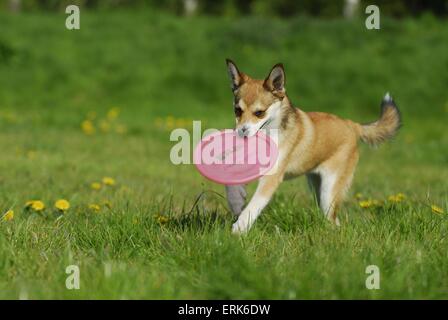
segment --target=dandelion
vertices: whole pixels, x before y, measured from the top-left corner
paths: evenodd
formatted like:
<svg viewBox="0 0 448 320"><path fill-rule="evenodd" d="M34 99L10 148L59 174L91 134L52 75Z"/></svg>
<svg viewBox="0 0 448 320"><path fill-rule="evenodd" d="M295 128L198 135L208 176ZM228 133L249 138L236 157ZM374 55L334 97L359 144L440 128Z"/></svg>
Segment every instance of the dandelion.
<svg viewBox="0 0 448 320"><path fill-rule="evenodd" d="M397 203L401 202L407 197L402 193L397 193L399 194L389 196L388 199L390 202Z"/></svg>
<svg viewBox="0 0 448 320"><path fill-rule="evenodd" d="M45 209L45 206L43 202L39 200L30 200L25 203L25 208L30 208L35 211L41 211Z"/></svg>
<svg viewBox="0 0 448 320"><path fill-rule="evenodd" d="M94 190L100 190L102 186L101 183L97 182L93 182L92 184L91 182L91 188Z"/></svg>
<svg viewBox="0 0 448 320"><path fill-rule="evenodd" d="M65 211L69 209L70 207L70 205L68 201L64 199L60 199L56 201L54 205L56 209L60 210L61 211Z"/></svg>
<svg viewBox="0 0 448 320"><path fill-rule="evenodd" d="M359 206L362 208L368 208L377 206L381 206L381 202L375 199L372 200L371 199L367 200L359 201Z"/></svg>
<svg viewBox="0 0 448 320"><path fill-rule="evenodd" d="M99 212L101 208L100 207L98 204L89 204L88 208L93 211L95 212Z"/></svg>
<svg viewBox="0 0 448 320"><path fill-rule="evenodd" d="M368 208L372 206L373 206L373 202L370 200L365 200L363 201L359 201L359 206L362 208Z"/></svg>
<svg viewBox="0 0 448 320"><path fill-rule="evenodd" d="M120 111L119 108L115 107L113 108L111 108L107 113L107 117L109 120L113 120L117 118L119 114Z"/></svg>
<svg viewBox="0 0 448 320"><path fill-rule="evenodd" d="M166 121L165 124L167 129L171 129L175 128L175 118L171 116L167 116L169 117L166 117Z"/></svg>
<svg viewBox="0 0 448 320"><path fill-rule="evenodd" d="M115 180L113 178L109 177L104 177L102 180L103 184L105 185L112 186L116 184Z"/></svg>
<svg viewBox="0 0 448 320"><path fill-rule="evenodd" d="M445 211L441 208L433 204L432 206L431 204L431 209L433 213L439 214L443 214L444 212Z"/></svg>
<svg viewBox="0 0 448 320"><path fill-rule="evenodd" d="M162 225L165 224L169 221L168 217L165 216L160 214L156 214L155 217L158 223Z"/></svg>
<svg viewBox="0 0 448 320"><path fill-rule="evenodd" d="M5 221L9 221L13 220L14 216L14 211L10 209L10 210L7 211L3 216L3 220Z"/></svg>
<svg viewBox="0 0 448 320"><path fill-rule="evenodd" d="M364 198L364 195L361 193L356 193L355 196L356 199L360 199Z"/></svg>
<svg viewBox="0 0 448 320"><path fill-rule="evenodd" d="M401 200L397 197L395 196L397 195L392 195L388 197L388 200L391 202L400 202Z"/></svg>
<svg viewBox="0 0 448 320"><path fill-rule="evenodd" d="M81 128L83 132L87 135L91 135L95 133L95 129L92 121L88 120L84 120L81 124Z"/></svg>

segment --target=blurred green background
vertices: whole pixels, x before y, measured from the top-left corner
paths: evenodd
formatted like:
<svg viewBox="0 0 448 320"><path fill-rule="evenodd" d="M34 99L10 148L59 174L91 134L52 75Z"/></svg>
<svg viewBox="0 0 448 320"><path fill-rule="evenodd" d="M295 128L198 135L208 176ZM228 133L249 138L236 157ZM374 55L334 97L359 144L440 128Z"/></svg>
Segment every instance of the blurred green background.
<svg viewBox="0 0 448 320"><path fill-rule="evenodd" d="M361 0L336 0L332 1L318 0L302 0L298 1L284 0L271 1L267 0L250 0L246 1L230 0L168 0L164 1L148 0L2 0L4 9L8 9L12 11L29 10L63 10L67 5L74 4L84 8L95 9L118 9L122 8L161 10L178 15L217 15L234 16L254 14L289 17L299 15L305 15L321 17L339 17L343 14L349 16L361 13L361 9L371 4L380 6L383 13L397 17L418 16L428 12L440 16L446 16L448 12L447 0L434 0L430 1L420 0L379 0L375 1Z"/></svg>
<svg viewBox="0 0 448 320"><path fill-rule="evenodd" d="M406 298L446 297L448 278L446 252L447 215L433 213L432 204L447 212L448 138L445 125L448 114L448 1L209 1L112 1L0 0L0 214L14 209L14 220L0 222L0 297L71 298ZM230 236L231 217L222 198L207 192L194 211L190 209L203 190L223 192L223 188L203 179L192 166L173 166L169 159L171 130L178 127L190 128L192 120L201 120L204 128L228 128L234 125L231 89L224 60L228 57L236 61L241 70L256 78L264 78L274 63L285 63L287 92L294 105L306 111L325 111L363 123L378 119L380 99L389 90L402 112L404 125L396 139L374 151L362 145L360 162L349 199L340 214L346 226L339 234L324 222L302 180L283 184L249 236L242 241ZM70 263L81 264L84 284L95 283L95 289L69 291L64 288L65 266ZM381 292L368 292L364 286L364 267L377 262L388 277ZM377 4L381 11L381 30L366 30L364 9L367 4ZM66 30L66 4L81 5L81 30ZM362 193L361 199L378 199L381 207L361 209L354 193ZM42 200L47 208L42 213L23 209L27 200ZM55 199L66 198L72 207L63 216L52 207ZM92 189L91 185L106 176L114 178L117 185ZM407 196L403 204L388 203L388 196L401 192ZM103 274L104 263L113 267L119 278ZM98 204L99 214L93 213L89 204Z"/></svg>

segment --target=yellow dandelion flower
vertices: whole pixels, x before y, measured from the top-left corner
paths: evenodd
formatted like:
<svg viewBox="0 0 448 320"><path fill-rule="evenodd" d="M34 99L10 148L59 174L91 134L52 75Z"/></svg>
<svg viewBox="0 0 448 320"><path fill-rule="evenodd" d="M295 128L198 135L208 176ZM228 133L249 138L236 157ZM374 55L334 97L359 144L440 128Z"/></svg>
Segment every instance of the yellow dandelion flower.
<svg viewBox="0 0 448 320"><path fill-rule="evenodd" d="M100 209L100 205L96 204L89 204L88 208L93 211L95 212L99 212L101 208Z"/></svg>
<svg viewBox="0 0 448 320"><path fill-rule="evenodd" d="M403 200L407 197L402 193L399 193L395 196L398 198L402 200Z"/></svg>
<svg viewBox="0 0 448 320"><path fill-rule="evenodd" d="M103 177L102 181L104 185L112 186L116 184L115 180L113 178L109 177Z"/></svg>
<svg viewBox="0 0 448 320"><path fill-rule="evenodd" d="M95 128L92 121L88 120L86 120L81 123L81 128L83 132L87 135L91 135L95 133Z"/></svg>
<svg viewBox="0 0 448 320"><path fill-rule="evenodd" d="M175 118L171 116L167 116L169 117L166 117L165 125L167 129L171 129L175 128Z"/></svg>
<svg viewBox="0 0 448 320"><path fill-rule="evenodd" d="M372 206L373 206L373 202L370 200L365 200L363 201L359 201L359 206L362 208L368 208Z"/></svg>
<svg viewBox="0 0 448 320"><path fill-rule="evenodd" d="M3 220L8 221L9 221L13 220L14 216L14 211L12 210L8 210L3 216Z"/></svg>
<svg viewBox="0 0 448 320"><path fill-rule="evenodd" d="M91 188L94 190L100 190L102 186L101 183L97 182L93 182L92 184L91 182Z"/></svg>
<svg viewBox="0 0 448 320"><path fill-rule="evenodd" d="M61 211L65 211L69 209L70 207L70 205L68 201L64 199L60 199L56 201L54 205L55 207L56 208Z"/></svg>
<svg viewBox="0 0 448 320"><path fill-rule="evenodd" d="M34 210L35 211L41 211L45 209L45 206L43 202L39 200L30 200L25 203L25 208L30 208Z"/></svg>
<svg viewBox="0 0 448 320"><path fill-rule="evenodd" d="M388 199L390 202L397 203L402 202L405 198L404 194L400 193L398 194L389 196Z"/></svg>
<svg viewBox="0 0 448 320"><path fill-rule="evenodd" d="M393 202L397 202L401 201L394 195L392 195L388 197L388 201Z"/></svg>
<svg viewBox="0 0 448 320"><path fill-rule="evenodd" d="M45 206L43 202L39 200L32 202L31 208L36 211L41 211L45 209Z"/></svg>
<svg viewBox="0 0 448 320"><path fill-rule="evenodd" d="M119 114L120 111L119 108L115 107L113 108L111 108L107 113L107 117L109 120L113 120L117 118Z"/></svg>
<svg viewBox="0 0 448 320"><path fill-rule="evenodd" d="M433 204L432 206L431 204L431 209L433 213L439 214L443 214L444 212L445 211L441 208Z"/></svg>
<svg viewBox="0 0 448 320"><path fill-rule="evenodd" d="M169 220L169 218L163 215L159 214L158 214L156 215L155 215L157 222L162 225L167 223Z"/></svg>

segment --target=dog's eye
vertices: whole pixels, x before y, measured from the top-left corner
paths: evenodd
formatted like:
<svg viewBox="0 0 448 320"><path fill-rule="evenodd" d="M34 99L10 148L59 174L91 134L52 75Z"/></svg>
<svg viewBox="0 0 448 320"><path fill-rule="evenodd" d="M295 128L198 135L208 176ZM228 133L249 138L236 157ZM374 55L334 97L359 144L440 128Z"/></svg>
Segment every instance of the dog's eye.
<svg viewBox="0 0 448 320"><path fill-rule="evenodd" d="M259 110L259 111L254 112L254 115L259 118L263 117L265 113L265 111L263 111Z"/></svg>
<svg viewBox="0 0 448 320"><path fill-rule="evenodd" d="M234 110L236 117L240 117L241 116L243 112L241 108L239 107L235 107Z"/></svg>

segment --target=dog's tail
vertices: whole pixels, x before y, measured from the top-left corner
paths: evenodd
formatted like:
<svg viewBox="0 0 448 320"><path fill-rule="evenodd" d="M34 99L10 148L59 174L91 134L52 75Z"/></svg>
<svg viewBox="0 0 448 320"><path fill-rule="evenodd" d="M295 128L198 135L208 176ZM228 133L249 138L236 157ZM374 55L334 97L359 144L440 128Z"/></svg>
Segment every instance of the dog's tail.
<svg viewBox="0 0 448 320"><path fill-rule="evenodd" d="M372 146L376 146L394 137L401 126L401 115L399 109L388 92L384 97L381 104L381 112L380 119L374 122L367 124L358 124L357 128L359 133L360 139L364 142Z"/></svg>

